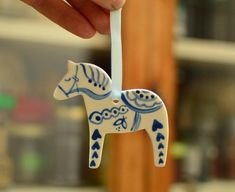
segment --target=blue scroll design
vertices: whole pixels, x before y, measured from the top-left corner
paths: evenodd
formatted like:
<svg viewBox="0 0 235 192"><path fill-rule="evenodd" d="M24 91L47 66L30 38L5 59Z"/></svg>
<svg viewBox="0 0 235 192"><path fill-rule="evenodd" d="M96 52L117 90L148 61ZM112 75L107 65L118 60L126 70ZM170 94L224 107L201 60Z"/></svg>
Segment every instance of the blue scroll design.
<svg viewBox="0 0 235 192"><path fill-rule="evenodd" d="M90 122L92 122L94 124L100 124L104 121L102 120L109 120L109 119L118 117L121 114L125 114L130 110L124 105L123 105L119 107L113 107L110 109L106 108L101 111L102 112L96 111L92 112L89 116L88 118Z"/></svg>
<svg viewBox="0 0 235 192"><path fill-rule="evenodd" d="M88 66L90 73L90 75L88 75L87 69L85 65L84 64L80 64L82 68L83 72L89 83L94 83L94 86L98 86L99 87L103 89L101 90L106 90L106 88L108 84L109 82L110 84L110 79L108 77L107 78L105 73L100 74L99 70L98 69L93 67L89 65ZM100 78L101 80L101 75L103 75L103 79L101 84ZM96 78L95 76L96 74Z"/></svg>
<svg viewBox="0 0 235 192"><path fill-rule="evenodd" d="M141 117L140 113L136 112L134 117L133 124L131 130L132 131L137 131L139 127L141 121Z"/></svg>
<svg viewBox="0 0 235 192"><path fill-rule="evenodd" d="M155 102L151 105L148 105L144 104L147 102L152 101L157 99L155 98L154 98L150 100L145 99L140 97L135 93L133 93L135 97L133 98L132 99L129 95L129 92L126 92L127 99L131 101L134 101L135 105L138 107L155 108L153 107L157 106L162 105L162 102ZM143 101L144 103L140 104L136 101L138 100Z"/></svg>
<svg viewBox="0 0 235 192"><path fill-rule="evenodd" d="M127 105L127 107L136 112L143 113L151 113L156 111L162 108L163 104L162 102L155 106L151 108L147 109L142 109L132 105L133 104L130 104L127 98L126 98L124 93L122 93L121 98L123 102Z"/></svg>
<svg viewBox="0 0 235 192"><path fill-rule="evenodd" d="M121 128L123 129L127 129L127 120L125 119L128 119L124 116L116 120L113 124L113 126L116 126L116 128L119 132Z"/></svg>

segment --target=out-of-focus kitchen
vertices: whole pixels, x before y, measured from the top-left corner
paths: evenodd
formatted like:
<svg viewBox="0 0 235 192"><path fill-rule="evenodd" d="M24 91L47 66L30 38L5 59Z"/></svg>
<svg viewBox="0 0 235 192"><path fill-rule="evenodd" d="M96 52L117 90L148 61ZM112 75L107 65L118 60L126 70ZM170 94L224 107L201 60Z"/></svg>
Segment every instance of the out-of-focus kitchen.
<svg viewBox="0 0 235 192"><path fill-rule="evenodd" d="M123 139L113 140L110 136L105 143L105 151L100 169L92 170L88 168L88 153L89 145L87 115L82 97L77 97L62 102L53 100L53 91L59 81L67 70L67 60L79 62L93 63L101 67L109 74L111 70L110 61L110 37L98 34L89 40L80 38L66 31L21 2L14 0L0 0L0 189L12 192L45 192L59 191L103 192L110 188L110 176L118 169L112 168L117 160L111 160L110 154L115 153L113 146L117 149ZM170 110L172 126L169 133L174 135L170 141L169 155L172 159L171 168L165 169L166 175L170 174L172 179L164 189L170 192L233 192L235 187L235 85L235 0L178 0L172 7L173 22L172 31L172 41L173 63L175 67L175 87L171 88L175 94L174 109ZM132 168L120 167L121 172L114 175L126 178L124 173L138 169L139 164L131 165L125 158L126 166ZM125 57L130 54L135 55L132 61L140 57L135 52L128 49L135 46L130 45L123 54L125 71ZM143 175L137 178L152 177L144 170L150 162L145 162L137 173ZM132 11L129 0L124 8L123 21L129 8L133 14L126 15L134 18L138 12ZM150 88L154 81L160 80L154 77L139 82L147 86L142 88ZM139 192L167 191L152 187L150 191L143 185ZM125 46L125 41L139 41L130 35L124 35L123 41ZM119 192L128 192L131 187L120 187ZM165 69L166 79L171 79L172 73ZM124 81L131 81L129 76L124 71ZM135 67L135 62L127 66L127 71ZM158 54L151 53L148 57L158 57ZM130 29L133 24L125 24L126 28ZM156 92L163 87L157 84ZM157 46L166 47L156 41ZM145 45L139 52L145 52ZM136 88L136 84L131 84L132 88ZM164 95L164 91L159 91L160 95ZM157 18L158 21L165 18ZM129 31L135 33L134 29ZM110 191L115 192L112 187Z"/></svg>

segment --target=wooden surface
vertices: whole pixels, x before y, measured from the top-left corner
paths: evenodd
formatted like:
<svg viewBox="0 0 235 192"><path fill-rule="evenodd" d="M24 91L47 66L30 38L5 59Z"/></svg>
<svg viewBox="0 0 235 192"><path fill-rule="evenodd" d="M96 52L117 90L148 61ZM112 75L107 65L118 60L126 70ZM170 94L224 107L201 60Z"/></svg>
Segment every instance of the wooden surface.
<svg viewBox="0 0 235 192"><path fill-rule="evenodd" d="M145 1L139 0L128 1L123 11L123 43L124 73L124 89L135 88L144 88L152 90L159 94L167 106L170 117L170 144L174 135L174 127L173 123L175 95L175 65L173 61L172 45L175 2L167 0L149 0ZM167 192L173 179L174 169L172 158L169 154L166 168L154 168L152 147L148 137L144 132L138 132L133 134L117 135L113 138L111 176L111 180L110 191L115 192Z"/></svg>
<svg viewBox="0 0 235 192"><path fill-rule="evenodd" d="M209 40L193 38L180 38L176 40L174 47L175 56L180 60L191 61L195 61L193 62L187 62L187 64L191 64L192 65L194 64L208 67L209 66L213 66L211 67L218 66L223 66L221 67L228 66L235 66L235 43L233 42L229 42L214 40Z"/></svg>
<svg viewBox="0 0 235 192"><path fill-rule="evenodd" d="M89 188L81 187L83 188L71 187L48 187L44 186L38 187L40 186L13 186L15 187L11 187L5 191L10 192L105 192L106 190L99 188Z"/></svg>

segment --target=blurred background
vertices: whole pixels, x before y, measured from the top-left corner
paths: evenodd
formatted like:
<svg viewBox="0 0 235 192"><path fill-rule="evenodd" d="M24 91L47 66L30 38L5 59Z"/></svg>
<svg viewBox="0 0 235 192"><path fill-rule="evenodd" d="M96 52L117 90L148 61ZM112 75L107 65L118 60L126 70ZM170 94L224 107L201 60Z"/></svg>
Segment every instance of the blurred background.
<svg viewBox="0 0 235 192"><path fill-rule="evenodd" d="M92 40L83 40L65 31L19 1L11 0L0 0L0 189L12 192L35 192L65 191L98 192L105 192L109 182L107 178L110 160L109 156L110 148L109 141L106 142L106 150L101 169L95 170L88 170L88 130L86 113L82 98L76 98L62 102L55 101L52 96L55 87L66 71L68 59L78 62L96 63L110 74L110 48L109 37L97 35ZM229 192L235 190L235 55L235 0L178 0L174 12L175 17L173 50L177 76L177 87L176 114L174 118L175 128L175 136L170 152L174 161L174 182L168 187L170 192Z"/></svg>

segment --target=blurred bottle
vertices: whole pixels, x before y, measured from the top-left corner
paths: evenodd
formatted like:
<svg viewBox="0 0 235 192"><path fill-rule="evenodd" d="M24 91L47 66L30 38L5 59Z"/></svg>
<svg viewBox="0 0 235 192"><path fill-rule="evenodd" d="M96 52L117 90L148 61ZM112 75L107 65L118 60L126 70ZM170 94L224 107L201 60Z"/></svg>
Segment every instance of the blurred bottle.
<svg viewBox="0 0 235 192"><path fill-rule="evenodd" d="M218 154L218 149L215 143L216 137L216 129L217 131L220 118L219 120L219 111L215 104L215 103L204 102L203 106L198 106L197 110L195 111L194 118L195 124L197 131L197 146L199 146L201 154L201 165L202 165L201 169L200 180L202 181L206 181L211 178L215 176L213 173L214 166L215 160Z"/></svg>
<svg viewBox="0 0 235 192"><path fill-rule="evenodd" d="M177 6L176 13L176 17L174 29L174 32L178 38L179 37L186 36L187 34L186 16L186 9L184 3L178 3Z"/></svg>
<svg viewBox="0 0 235 192"><path fill-rule="evenodd" d="M9 186L12 182L12 164L8 154L8 126L9 116L12 109L14 108L15 104L15 100L12 96L4 94L0 94L0 188L5 188Z"/></svg>
<svg viewBox="0 0 235 192"><path fill-rule="evenodd" d="M47 121L50 116L51 108L46 102L33 98L22 97L18 101L13 117L14 122L12 123L10 135L10 147L11 155L13 159L14 167L14 178L16 183L20 184L24 183L31 184L38 184L43 182L47 162L47 158L45 152L47 147L45 144L47 136L48 131L47 126Z"/></svg>
<svg viewBox="0 0 235 192"><path fill-rule="evenodd" d="M235 2L234 0L230 0L229 3L230 10L231 10L229 14L228 21L228 26L230 27L228 31L227 30L228 34L228 40L231 41L235 41Z"/></svg>
<svg viewBox="0 0 235 192"><path fill-rule="evenodd" d="M8 138L9 136L9 132L11 128L12 116L12 110L15 106L16 102L16 96L19 94L24 94L27 90L27 82L25 73L25 69L20 56L12 50L11 51L4 48L0 50L0 108L1 112L0 113L0 125L1 129L0 138L0 161L1 166L0 171L0 183L1 187L7 187L11 182L12 173L11 173L12 165L10 159L9 161L8 152L10 155L10 148L7 144L10 142ZM6 6L8 2L4 1L4 2L0 1L1 5L5 3ZM13 159L11 157L12 161L13 163Z"/></svg>
<svg viewBox="0 0 235 192"><path fill-rule="evenodd" d="M193 37L210 39L223 40L235 40L235 35L229 31L234 31L234 18L235 14L234 1L228 0L192 0L188 1L184 0L183 2L186 4L187 16L187 31L188 36Z"/></svg>
<svg viewBox="0 0 235 192"><path fill-rule="evenodd" d="M10 50L0 49L0 92L2 93L6 93L12 95L16 97L19 95L25 95L28 91L28 82L27 75L26 71L27 71L20 55L12 50Z"/></svg>
<svg viewBox="0 0 235 192"><path fill-rule="evenodd" d="M69 106L65 105L63 106L58 106L56 113L56 123L54 128L51 132L48 142L50 146L48 153L49 153L50 163L49 168L48 179L50 184L68 186L74 186L81 185L82 159L85 157L82 151L84 139L84 129L88 129L84 121L85 119L85 109L81 106Z"/></svg>
<svg viewBox="0 0 235 192"><path fill-rule="evenodd" d="M233 114L228 120L228 132L226 142L222 149L220 149L225 151L225 154L226 162L228 169L227 168L228 173L229 174L227 174L230 179L235 179L235 145L235 120L234 115L235 113L233 113Z"/></svg>

